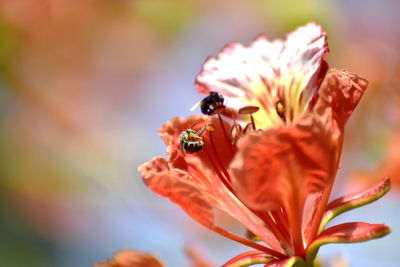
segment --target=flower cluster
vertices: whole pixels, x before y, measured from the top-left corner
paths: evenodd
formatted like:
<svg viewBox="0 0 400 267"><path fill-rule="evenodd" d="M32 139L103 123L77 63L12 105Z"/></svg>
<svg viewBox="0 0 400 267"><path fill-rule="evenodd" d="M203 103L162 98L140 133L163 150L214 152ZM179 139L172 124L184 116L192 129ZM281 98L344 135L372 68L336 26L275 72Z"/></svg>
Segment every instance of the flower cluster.
<svg viewBox="0 0 400 267"><path fill-rule="evenodd" d="M237 256L223 266L246 266L263 262L267 266L313 266L316 255L320 246L329 243L346 243L359 242L383 236L390 232L390 228L383 224L371 224L359 222L344 223L325 229L328 222L341 213L369 203L383 196L390 188L390 181L387 177L377 185L364 191L328 202L338 167L341 154L345 124L361 98L368 84L365 79L343 70L333 70L327 75L328 65L323 57L328 53L327 35L320 26L310 23L289 34L286 41L281 40L269 41L265 35L258 36L249 47L236 43L229 43L215 58L211 57L206 60L195 84L198 91L206 96L199 104L204 115L194 115L187 118L175 117L160 128L159 133L167 146L167 158L157 157L139 167L145 184L153 191L177 204L196 221L215 232L254 249ZM236 235L217 225L214 219L214 209L222 210L237 220L248 229L247 237Z"/></svg>

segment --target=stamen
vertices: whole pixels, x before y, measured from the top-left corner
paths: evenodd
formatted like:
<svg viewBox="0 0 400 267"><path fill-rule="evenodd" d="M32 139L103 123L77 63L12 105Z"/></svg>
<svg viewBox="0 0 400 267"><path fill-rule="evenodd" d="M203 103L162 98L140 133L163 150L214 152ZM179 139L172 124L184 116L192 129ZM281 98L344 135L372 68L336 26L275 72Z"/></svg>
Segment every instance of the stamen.
<svg viewBox="0 0 400 267"><path fill-rule="evenodd" d="M223 131L224 137L228 145L232 155L234 155L234 150L233 152L232 144L229 138L227 133L222 119L220 114L218 114L218 116L221 127Z"/></svg>
<svg viewBox="0 0 400 267"><path fill-rule="evenodd" d="M279 211L271 211L269 214L274 220L276 223L280 231L285 238L286 241L290 243L290 236L288 230L289 229L288 226L286 219L287 218L284 218L282 213Z"/></svg>
<svg viewBox="0 0 400 267"><path fill-rule="evenodd" d="M214 169L214 170L224 185L233 193L233 189L231 185L230 184L221 173L213 160L212 160L210 152L208 150L206 142L205 143L204 148L206 152L208 158L211 164Z"/></svg>
<svg viewBox="0 0 400 267"><path fill-rule="evenodd" d="M253 126L253 130L256 130L255 122L253 117L252 114L250 114L252 126Z"/></svg>
<svg viewBox="0 0 400 267"><path fill-rule="evenodd" d="M209 132L209 137L213 151L215 155L217 162L220 168L224 174L229 183L231 182L231 179L229 174L226 169L223 165L219 157L218 153L216 149L215 144L212 137L211 132Z"/></svg>
<svg viewBox="0 0 400 267"><path fill-rule="evenodd" d="M259 107L255 106L247 106L245 107L244 107L240 109L239 110L239 114L249 114L251 119L251 123L253 127L253 130L256 130L255 122L253 116L251 115L259 110Z"/></svg>
<svg viewBox="0 0 400 267"><path fill-rule="evenodd" d="M269 230L280 240L287 246L285 247L290 247L290 241L287 236L283 235L283 234L277 226L277 224L274 220L272 216L267 212L256 211L252 210L257 216L261 218Z"/></svg>
<svg viewBox="0 0 400 267"><path fill-rule="evenodd" d="M252 123L248 123L243 130L243 135L244 135L250 132L254 131L254 128Z"/></svg>
<svg viewBox="0 0 400 267"><path fill-rule="evenodd" d="M285 258L286 256L270 248L264 246L241 237L229 232L217 226L212 226L210 229L219 234L233 240L243 244L245 245L264 252L279 259Z"/></svg>
<svg viewBox="0 0 400 267"><path fill-rule="evenodd" d="M234 147L241 136L242 132L242 128L240 124L238 124L234 123L232 127L230 128L229 135L231 142L231 143Z"/></svg>

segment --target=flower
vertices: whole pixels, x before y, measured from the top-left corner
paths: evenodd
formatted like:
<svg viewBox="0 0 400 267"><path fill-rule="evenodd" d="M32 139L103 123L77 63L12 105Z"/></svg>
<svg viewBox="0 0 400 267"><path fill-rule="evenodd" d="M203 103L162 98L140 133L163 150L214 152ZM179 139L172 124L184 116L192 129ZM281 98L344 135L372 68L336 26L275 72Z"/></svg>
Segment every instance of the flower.
<svg viewBox="0 0 400 267"><path fill-rule="evenodd" d="M215 232L255 249L244 253L227 262L224 266L246 266L263 262L268 266L292 266L296 264L312 267L320 246L329 243L346 243L359 242L383 236L390 232L390 228L383 224L372 224L357 222L341 224L325 229L327 222L341 213L369 203L383 196L390 188L390 179L386 178L376 186L359 193L343 197L328 203L329 197L338 168L343 141L344 127L350 115L360 100L368 84L365 79L343 70L332 70L322 82L329 67L323 58L328 52L326 34L320 26L312 23L299 28L284 41L269 41L264 35L257 37L248 48L238 43L228 44L217 57L207 59L200 74L196 78L196 87L200 93L204 93L219 101L226 99L222 111L218 102L218 116L193 115L187 118L175 117L160 128L159 133L168 147L167 152L168 159L157 157L139 167L144 183L154 192L175 202L193 219ZM243 224L252 238L248 239L232 233L217 225L214 219L214 209L222 210ZM198 153L181 153L182 143L188 145L197 147ZM213 106L211 99L207 97L199 104ZM194 136L185 131L192 128ZM214 94L221 94L219 99Z"/></svg>

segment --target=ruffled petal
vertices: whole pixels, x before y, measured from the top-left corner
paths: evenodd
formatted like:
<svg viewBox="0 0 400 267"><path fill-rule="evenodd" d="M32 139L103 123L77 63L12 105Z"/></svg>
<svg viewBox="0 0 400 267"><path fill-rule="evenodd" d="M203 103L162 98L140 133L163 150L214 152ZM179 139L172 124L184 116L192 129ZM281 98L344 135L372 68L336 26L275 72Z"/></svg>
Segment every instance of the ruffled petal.
<svg viewBox="0 0 400 267"><path fill-rule="evenodd" d="M382 237L390 233L391 229L387 226L383 224L371 224L360 222L353 222L349 223L346 223L334 226L325 230L320 234L318 238L313 241L307 249L306 256L308 262L311 262L315 257L318 250L320 246L330 243L353 243L366 241Z"/></svg>
<svg viewBox="0 0 400 267"><path fill-rule="evenodd" d="M342 213L362 206L368 204L377 200L385 195L389 191L391 187L390 178L386 177L378 184L372 187L362 191L358 193L348 195L337 199L328 204L322 220L320 227L319 232L322 232L325 227L330 220Z"/></svg>
<svg viewBox="0 0 400 267"><path fill-rule="evenodd" d="M240 254L237 256L233 258L223 265L221 266L224 267L234 267L247 266L257 264L268 263L274 258L262 252L257 250L253 250L255 251L250 251Z"/></svg>
<svg viewBox="0 0 400 267"><path fill-rule="evenodd" d="M319 95L314 108L316 115L317 113L331 130L335 139L339 140L343 138L343 129L349 117L359 102L368 85L368 81L365 79L344 70L339 70L333 69L328 75L321 87Z"/></svg>
<svg viewBox="0 0 400 267"><path fill-rule="evenodd" d="M265 267L306 267L304 260L302 258L295 256L288 258L285 259L272 261L263 266Z"/></svg>
<svg viewBox="0 0 400 267"><path fill-rule="evenodd" d="M140 166L138 170L142 172L142 178L147 187L160 196L168 198L173 202L180 206L187 214L199 223L208 228L226 237L249 246L260 249L275 256L280 256L280 246L277 240L264 226L261 221L228 190L220 181L215 178L207 182L178 169L171 168L167 160L161 157L156 157L151 161ZM259 236L263 241L276 251L276 252L243 238L230 233L216 226L214 222L214 207L226 212Z"/></svg>
<svg viewBox="0 0 400 267"><path fill-rule="evenodd" d="M336 147L331 144L329 137L320 121L312 116L306 116L294 125L269 130L260 134L255 133L245 137L239 145L239 150L230 166L233 187L240 200L252 209L262 211L283 208L288 217L292 233L300 246L301 234L302 214L305 200L310 193L322 191L333 179L336 172L335 151Z"/></svg>
<svg viewBox="0 0 400 267"><path fill-rule="evenodd" d="M280 116L276 111L276 102L281 101L285 107L286 120L289 121L302 114L306 111L311 100L327 70L327 64L323 62L323 57L328 53L327 36L323 29L318 25L310 23L289 34L286 41L279 40L269 41L265 35L258 36L249 47L245 47L241 44L236 42L230 43L218 54L216 58L211 57L207 59L203 66L201 73L196 78L196 88L201 93L207 94L211 91L216 91L223 95L227 98L227 106L238 108L249 105L262 107L254 116L257 126L261 128L265 128L282 123Z"/></svg>
<svg viewBox="0 0 400 267"><path fill-rule="evenodd" d="M177 204L190 216L195 220L206 227L211 228L214 223L214 213L208 195L204 194L205 187L194 180L186 173L177 169L171 169L167 160L161 157L156 157L151 161L140 166L138 169L142 174L143 181L150 189L159 195L168 198L173 202Z"/></svg>
<svg viewBox="0 0 400 267"><path fill-rule="evenodd" d="M132 250L121 250L114 255L114 258L104 262L93 265L93 267L133 267L131 266L140 267L164 267L158 259L151 255L142 253Z"/></svg>
<svg viewBox="0 0 400 267"><path fill-rule="evenodd" d="M322 190L331 179L334 172L332 152L335 148L329 141L328 135L324 130L322 123L312 116L306 116L295 125L273 129L260 133L254 133L245 137L239 144L239 150L230 166L230 170L232 174L232 182L235 190L242 201L251 208L264 211L279 207L289 202L288 198L297 194L302 201L312 192Z"/></svg>

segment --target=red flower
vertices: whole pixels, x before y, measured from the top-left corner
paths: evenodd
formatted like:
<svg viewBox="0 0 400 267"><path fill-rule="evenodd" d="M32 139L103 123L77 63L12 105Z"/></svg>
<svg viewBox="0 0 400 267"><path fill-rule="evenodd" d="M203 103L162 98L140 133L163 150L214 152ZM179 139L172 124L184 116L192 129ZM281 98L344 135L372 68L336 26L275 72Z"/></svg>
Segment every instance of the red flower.
<svg viewBox="0 0 400 267"><path fill-rule="evenodd" d="M208 94L219 101L218 108L208 114L221 113L232 122L224 121L220 114L215 117L196 115L186 118L175 117L160 128L159 133L168 147L167 154L169 160L159 157L139 167L145 184L156 193L169 199L182 207L185 212L198 222L215 232L255 249L235 257L223 266L244 266L263 262L268 266L291 266L296 263L312 266L319 247L327 243L359 242L383 236L391 231L384 224L370 224L357 222L338 225L324 230L328 221L342 212L367 204L384 195L390 189L390 181L386 178L377 186L360 193L338 199L328 204L328 200L338 167L342 147L344 126L367 86L367 80L345 71L332 70L319 90L328 67L323 58L328 51L325 32L316 24L308 24L289 35L287 41L268 41L265 36L259 36L248 49L237 43L228 44L217 57L207 59L200 74L196 78L196 87L202 93ZM229 232L216 225L214 219L214 209L220 209L235 218L247 228L254 238L248 239ZM202 151L195 153L181 153L179 146L190 141ZM194 125L193 130L198 136L194 139L184 133ZM217 92L227 99L221 110L222 98L211 92ZM209 97L200 104L213 106Z"/></svg>

